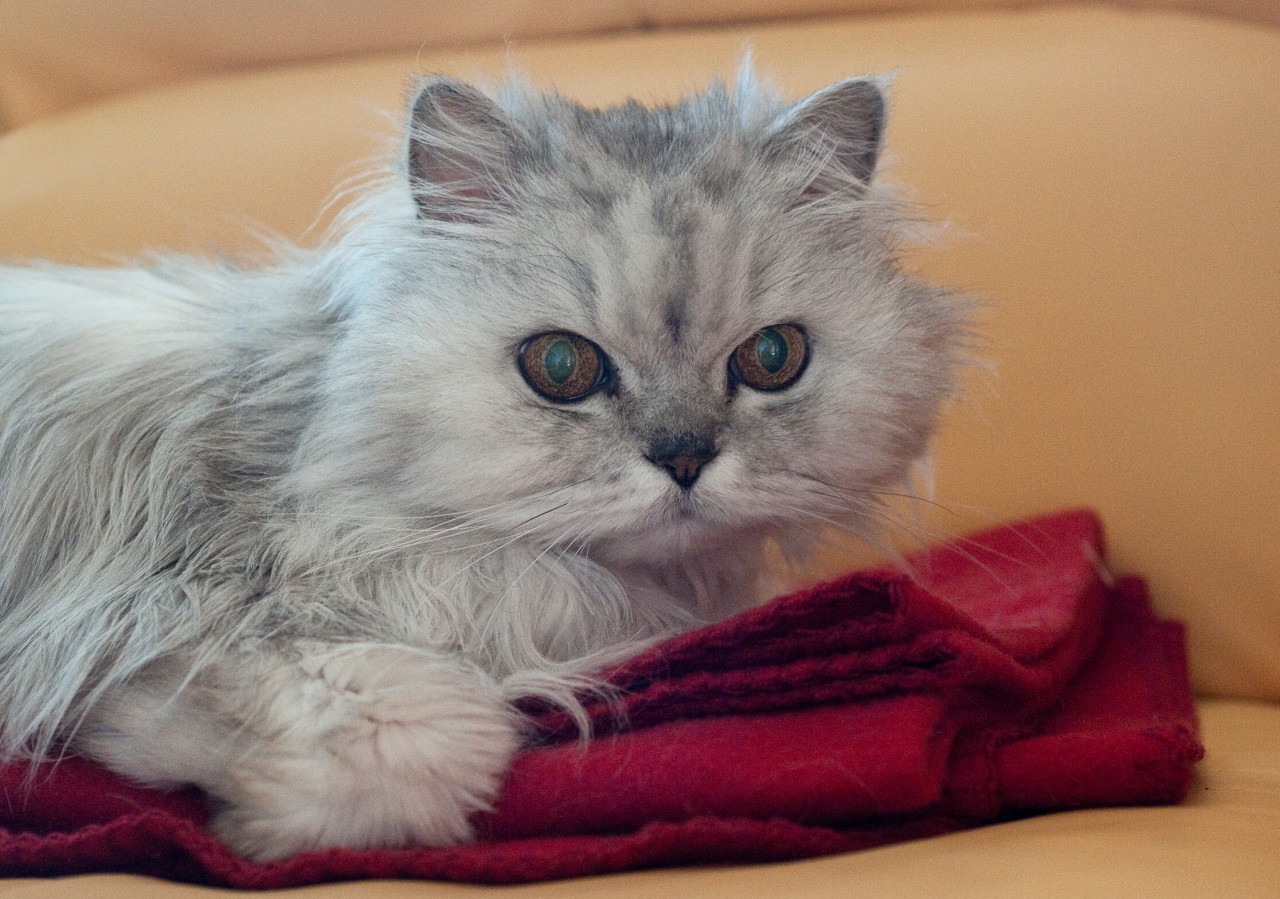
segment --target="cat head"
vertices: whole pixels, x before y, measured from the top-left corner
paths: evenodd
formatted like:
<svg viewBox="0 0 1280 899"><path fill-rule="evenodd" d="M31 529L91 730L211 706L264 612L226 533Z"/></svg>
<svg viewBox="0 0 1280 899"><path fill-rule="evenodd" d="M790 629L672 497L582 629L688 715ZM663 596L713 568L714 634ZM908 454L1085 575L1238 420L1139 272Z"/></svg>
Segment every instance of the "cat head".
<svg viewBox="0 0 1280 899"><path fill-rule="evenodd" d="M647 108L635 102L597 110L514 83L492 96L448 77L424 78L412 98L398 184L363 215L337 255L341 270L334 278L347 329L326 383L326 413L309 446L311 484L343 508L431 523L455 522L625 562L654 561L750 533L815 533L829 526L862 527L879 491L898 484L926 447L943 401L951 393L964 327L964 304L902 273L895 258L896 208L874 181L886 115L882 86L870 77L845 80L791 104L745 78L732 91L720 86L671 106Z"/></svg>

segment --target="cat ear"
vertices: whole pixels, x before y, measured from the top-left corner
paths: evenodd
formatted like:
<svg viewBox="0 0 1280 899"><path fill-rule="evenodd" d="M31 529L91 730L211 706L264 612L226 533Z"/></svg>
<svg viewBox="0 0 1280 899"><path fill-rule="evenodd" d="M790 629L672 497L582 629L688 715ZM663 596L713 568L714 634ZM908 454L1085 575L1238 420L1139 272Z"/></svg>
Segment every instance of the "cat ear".
<svg viewBox="0 0 1280 899"><path fill-rule="evenodd" d="M880 151L886 115L886 103L879 81L873 78L861 77L842 81L821 90L793 106L774 121L766 140L767 151L794 159L798 157L808 164L813 178L806 189L805 194L822 194L847 186L850 180L866 186L872 179Z"/></svg>
<svg viewBox="0 0 1280 899"><path fill-rule="evenodd" d="M421 80L410 106L407 154L408 174L421 217L442 221L480 222L507 204L513 174L516 127L498 105L476 89L460 81L441 76Z"/></svg>

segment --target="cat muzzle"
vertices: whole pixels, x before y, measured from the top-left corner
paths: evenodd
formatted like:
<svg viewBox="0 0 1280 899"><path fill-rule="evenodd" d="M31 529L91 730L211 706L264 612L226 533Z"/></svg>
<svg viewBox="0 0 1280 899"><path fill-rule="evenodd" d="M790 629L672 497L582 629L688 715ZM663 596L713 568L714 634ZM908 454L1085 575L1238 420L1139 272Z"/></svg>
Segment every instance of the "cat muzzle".
<svg viewBox="0 0 1280 899"><path fill-rule="evenodd" d="M713 441L703 436L691 433L686 433L670 437L657 438L652 442L646 458L654 464L666 470L675 482L686 491L692 488L706 464L714 458L718 451Z"/></svg>

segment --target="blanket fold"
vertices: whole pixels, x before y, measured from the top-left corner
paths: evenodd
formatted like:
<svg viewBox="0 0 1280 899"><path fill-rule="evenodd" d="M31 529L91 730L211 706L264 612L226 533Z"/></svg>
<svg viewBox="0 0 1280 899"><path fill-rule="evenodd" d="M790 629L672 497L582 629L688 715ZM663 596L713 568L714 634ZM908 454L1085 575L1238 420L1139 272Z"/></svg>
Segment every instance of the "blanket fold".
<svg viewBox="0 0 1280 899"><path fill-rule="evenodd" d="M1111 579L1101 567L1104 540L1096 514L1075 509L1006 526L925 551L909 560L910 575L887 569L855 573L660 644L608 673L621 699L588 704L596 738L584 746L563 713L532 709L545 739L516 760L496 809L478 821L479 843L446 849L330 850L259 866L233 856L203 828L203 803L195 793L161 794L128 785L88 762L74 758L38 774L33 790L24 793L25 766L0 768L0 872L36 874L130 870L214 884L267 888L363 877L420 877L494 883L519 882L669 864L790 859L872 846L1020 815L1087 806L1176 802L1184 796L1200 754L1180 625L1156 620L1140 578Z"/></svg>

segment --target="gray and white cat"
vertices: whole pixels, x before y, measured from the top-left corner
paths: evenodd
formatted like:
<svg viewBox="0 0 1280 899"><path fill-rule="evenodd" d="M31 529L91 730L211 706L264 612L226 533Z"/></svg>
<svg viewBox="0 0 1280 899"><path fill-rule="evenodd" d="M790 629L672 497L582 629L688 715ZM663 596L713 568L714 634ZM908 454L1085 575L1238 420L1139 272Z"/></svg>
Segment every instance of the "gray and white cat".
<svg viewBox="0 0 1280 899"><path fill-rule="evenodd" d="M9 757L78 752L146 785L196 784L214 798L214 828L238 852L263 860L317 847L447 844L470 838L469 816L492 801L521 738L513 700L536 696L571 707L593 671L662 636L723 617L755 601L767 546L796 556L825 528L870 529L880 492L900 484L928 441L963 350L966 304L905 274L896 262L897 207L874 180L885 106L878 81L851 78L790 104L743 75L733 92L719 86L671 107L588 109L513 82L493 96L443 76L417 83L399 163L350 212L320 250L286 249L261 269L179 257L112 271L45 265L0 267L0 748Z"/></svg>

